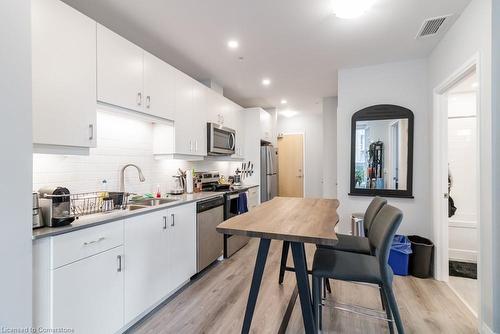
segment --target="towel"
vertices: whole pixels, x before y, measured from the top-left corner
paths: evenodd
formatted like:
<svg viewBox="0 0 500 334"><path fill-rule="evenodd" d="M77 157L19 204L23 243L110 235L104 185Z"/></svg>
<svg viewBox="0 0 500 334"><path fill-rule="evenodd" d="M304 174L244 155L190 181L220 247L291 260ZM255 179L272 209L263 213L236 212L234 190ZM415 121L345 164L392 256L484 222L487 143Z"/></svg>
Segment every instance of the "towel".
<svg viewBox="0 0 500 334"><path fill-rule="evenodd" d="M248 212L247 197L246 192L243 192L239 194L239 195L237 203L238 209L238 214L242 214L246 212Z"/></svg>

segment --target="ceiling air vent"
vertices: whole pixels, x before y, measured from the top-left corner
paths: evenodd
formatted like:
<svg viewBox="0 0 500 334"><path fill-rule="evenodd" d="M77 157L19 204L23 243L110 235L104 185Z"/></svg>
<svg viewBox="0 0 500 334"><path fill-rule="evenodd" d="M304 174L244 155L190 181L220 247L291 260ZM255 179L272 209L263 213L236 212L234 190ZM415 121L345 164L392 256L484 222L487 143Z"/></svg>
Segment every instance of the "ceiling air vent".
<svg viewBox="0 0 500 334"><path fill-rule="evenodd" d="M420 38L432 36L437 34L440 30L444 23L448 20L451 15L446 15L444 16L443 16L427 19L424 21L416 37L416 38Z"/></svg>

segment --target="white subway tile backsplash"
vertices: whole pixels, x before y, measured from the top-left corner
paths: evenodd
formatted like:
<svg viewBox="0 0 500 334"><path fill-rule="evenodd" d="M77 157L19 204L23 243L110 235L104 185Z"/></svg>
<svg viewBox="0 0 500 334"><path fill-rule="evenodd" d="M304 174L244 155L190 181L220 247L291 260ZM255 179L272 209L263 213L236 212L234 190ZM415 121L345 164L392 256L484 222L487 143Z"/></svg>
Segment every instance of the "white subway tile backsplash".
<svg viewBox="0 0 500 334"><path fill-rule="evenodd" d="M128 163L135 163L141 168L146 179L144 183L139 182L137 171L132 168L126 170L125 177L125 185L127 191L138 193L155 192L159 183L163 193L173 187L173 175L177 174L177 169L193 168L197 170L217 170L226 176L234 173L238 163L211 161L202 161L190 162L178 160L156 160L153 156L153 125L145 120L129 117L121 113L114 113L108 110L97 110L97 148L91 148L89 156L72 156L41 154L33 154L33 190L48 186L63 186L68 188L71 193L98 191L103 189L102 181L107 180L107 190L111 191L119 189L119 176L122 166Z"/></svg>

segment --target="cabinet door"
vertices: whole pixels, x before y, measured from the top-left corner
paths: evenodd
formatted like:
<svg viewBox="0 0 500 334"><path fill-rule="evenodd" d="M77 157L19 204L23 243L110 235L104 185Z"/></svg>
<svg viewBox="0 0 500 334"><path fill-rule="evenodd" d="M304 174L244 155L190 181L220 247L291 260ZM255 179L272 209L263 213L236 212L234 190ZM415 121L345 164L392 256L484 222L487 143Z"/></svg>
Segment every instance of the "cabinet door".
<svg viewBox="0 0 500 334"><path fill-rule="evenodd" d="M189 155L193 154L194 146L192 135L193 131L192 124L198 120L193 119L193 90L192 79L180 72L176 70L175 81L175 153L180 154L185 154Z"/></svg>
<svg viewBox="0 0 500 334"><path fill-rule="evenodd" d="M98 24L97 27L97 96L99 101L129 109L139 111L143 111L143 106L145 102L143 91L143 50L137 46L103 26Z"/></svg>
<svg viewBox="0 0 500 334"><path fill-rule="evenodd" d="M123 317L123 262L120 268L120 256L123 260L123 245L62 267L53 271L53 279L52 328L73 328L75 333L114 333L124 326Z"/></svg>
<svg viewBox="0 0 500 334"><path fill-rule="evenodd" d="M89 18L60 1L54 0L38 0L32 2L32 87L33 109L33 143L42 144L84 147L94 147L96 143L96 42L96 23Z"/></svg>
<svg viewBox="0 0 500 334"><path fill-rule="evenodd" d="M170 290L176 289L184 282L196 273L196 203L191 203L170 209L169 226L169 284Z"/></svg>
<svg viewBox="0 0 500 334"><path fill-rule="evenodd" d="M167 270L168 266L168 257L166 219L166 211L162 210L130 218L125 220L124 224L125 236L124 234L125 259L124 263L125 277L125 286L124 291L125 301L124 305L125 323L129 322L168 294Z"/></svg>
<svg viewBox="0 0 500 334"><path fill-rule="evenodd" d="M175 94L174 89L174 68L160 59L147 52L144 52L144 91L145 97L144 104L146 113L159 117L171 120L174 120L174 106L175 108L174 98Z"/></svg>
<svg viewBox="0 0 500 334"><path fill-rule="evenodd" d="M203 156L207 156L207 135L206 116L207 96L207 92L208 88L202 84L194 81L192 97L193 97L193 113L191 125L191 130L193 143L193 155Z"/></svg>

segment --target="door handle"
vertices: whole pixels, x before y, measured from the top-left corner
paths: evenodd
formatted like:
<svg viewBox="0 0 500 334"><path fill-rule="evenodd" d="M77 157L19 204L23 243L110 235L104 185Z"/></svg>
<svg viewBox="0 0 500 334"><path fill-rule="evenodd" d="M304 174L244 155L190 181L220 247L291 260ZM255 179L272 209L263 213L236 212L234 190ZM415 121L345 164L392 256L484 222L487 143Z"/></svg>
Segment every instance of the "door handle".
<svg viewBox="0 0 500 334"><path fill-rule="evenodd" d="M163 216L164 225L163 228L165 231L167 228L167 217L165 216Z"/></svg>
<svg viewBox="0 0 500 334"><path fill-rule="evenodd" d="M195 152L198 152L198 142L199 141L195 140Z"/></svg>
<svg viewBox="0 0 500 334"><path fill-rule="evenodd" d="M89 124L89 140L93 140L94 138L94 126L93 124Z"/></svg>
<svg viewBox="0 0 500 334"><path fill-rule="evenodd" d="M146 108L150 109L148 108L150 108L150 104L151 100L150 96L147 96L146 99Z"/></svg>
<svg viewBox="0 0 500 334"><path fill-rule="evenodd" d="M140 92L138 92L137 97L137 104L140 106L142 103L142 93Z"/></svg>
<svg viewBox="0 0 500 334"><path fill-rule="evenodd" d="M174 227L175 225L175 214L172 213L171 216L172 219L171 224L170 226Z"/></svg>
<svg viewBox="0 0 500 334"><path fill-rule="evenodd" d="M121 272L122 270L122 255L118 255L117 257L118 265L117 272Z"/></svg>
<svg viewBox="0 0 500 334"><path fill-rule="evenodd" d="M445 193L443 194L445 199L449 199L449 194L447 193Z"/></svg>

